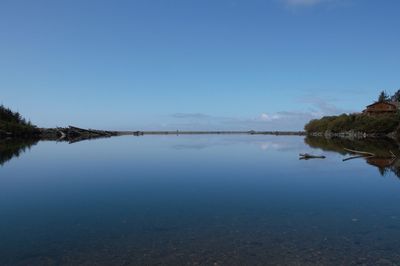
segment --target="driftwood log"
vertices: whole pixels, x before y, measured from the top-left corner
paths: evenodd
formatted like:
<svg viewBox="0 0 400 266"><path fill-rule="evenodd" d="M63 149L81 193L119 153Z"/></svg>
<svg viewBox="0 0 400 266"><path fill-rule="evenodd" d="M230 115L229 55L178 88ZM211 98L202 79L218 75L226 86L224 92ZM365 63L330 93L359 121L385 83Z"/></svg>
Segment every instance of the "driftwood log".
<svg viewBox="0 0 400 266"><path fill-rule="evenodd" d="M352 156L344 159L341 161L345 162L343 161L348 161L353 159L362 158L371 158L375 156L372 156L358 155L354 156Z"/></svg>
<svg viewBox="0 0 400 266"><path fill-rule="evenodd" d="M351 153L356 154L367 156L376 156L376 154L364 151L359 151L345 148L343 149Z"/></svg>
<svg viewBox="0 0 400 266"><path fill-rule="evenodd" d="M327 158L325 156L321 156L313 155L306 153L302 154L299 154L301 160L302 159L323 159Z"/></svg>
<svg viewBox="0 0 400 266"><path fill-rule="evenodd" d="M390 156L380 156L380 157L373 153L364 151L359 151L345 148L343 149L353 154L356 154L356 156L354 156L347 158L343 159L343 161L346 161L358 158L367 158L365 159L374 158L391 158L394 160L398 157L390 150L389 149Z"/></svg>

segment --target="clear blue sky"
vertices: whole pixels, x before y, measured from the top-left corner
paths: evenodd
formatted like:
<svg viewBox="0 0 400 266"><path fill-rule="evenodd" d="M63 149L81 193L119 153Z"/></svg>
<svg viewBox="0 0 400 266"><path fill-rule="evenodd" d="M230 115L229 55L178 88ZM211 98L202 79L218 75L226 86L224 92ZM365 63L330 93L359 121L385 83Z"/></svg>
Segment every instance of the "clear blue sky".
<svg viewBox="0 0 400 266"><path fill-rule="evenodd" d="M382 89L392 92L400 88L400 0L154 0L108 1L94 0L36 1L2 0L0 4L0 102L18 111L40 126L65 126L69 124L85 127L120 129L302 129L304 122L313 117L350 111L359 111L374 100Z"/></svg>

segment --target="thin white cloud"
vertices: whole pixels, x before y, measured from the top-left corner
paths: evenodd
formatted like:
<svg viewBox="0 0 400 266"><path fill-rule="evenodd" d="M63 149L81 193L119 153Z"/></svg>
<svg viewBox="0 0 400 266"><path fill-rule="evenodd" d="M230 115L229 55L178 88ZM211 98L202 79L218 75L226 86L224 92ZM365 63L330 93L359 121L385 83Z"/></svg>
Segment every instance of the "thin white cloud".
<svg viewBox="0 0 400 266"><path fill-rule="evenodd" d="M194 113L180 114L178 115L174 114L170 116L173 120L166 124L165 127L169 129L192 130L301 130L306 122L313 118L318 117L318 114L311 112L291 111L293 112L282 111L280 112L268 113L263 113L256 117L251 118L239 117L221 117L204 114Z"/></svg>
<svg viewBox="0 0 400 266"><path fill-rule="evenodd" d="M276 120L281 118L282 117L278 114L277 113L273 114L262 113L260 116L260 120L265 121L271 121Z"/></svg>
<svg viewBox="0 0 400 266"><path fill-rule="evenodd" d="M336 99L329 99L329 100L316 96L307 96L300 98L298 101L301 103L305 103L311 105L310 109L321 116L326 115L338 115L344 113L352 113L357 111L358 110L340 108L333 103L337 101Z"/></svg>
<svg viewBox="0 0 400 266"><path fill-rule="evenodd" d="M252 130L302 130L305 124L312 119L319 118L328 115L338 115L342 113L348 113L353 111L351 110L346 110L335 105L336 99L326 99L315 96L309 96L298 99L298 102L309 105L307 107L303 107L303 110L296 110L272 112L270 113L264 112L257 116L253 117L230 117L216 116L200 113L184 113L172 114L169 121L164 126L169 129L190 130Z"/></svg>

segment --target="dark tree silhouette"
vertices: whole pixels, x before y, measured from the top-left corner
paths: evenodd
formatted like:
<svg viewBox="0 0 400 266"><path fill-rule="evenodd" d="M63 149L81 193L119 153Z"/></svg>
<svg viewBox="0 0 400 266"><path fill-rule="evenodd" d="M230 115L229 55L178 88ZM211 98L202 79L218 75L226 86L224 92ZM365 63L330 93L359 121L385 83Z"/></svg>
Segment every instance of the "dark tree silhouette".
<svg viewBox="0 0 400 266"><path fill-rule="evenodd" d="M0 140L0 166L4 165L5 163L15 157L19 157L22 153L26 151L26 149L30 149L32 146L37 144L38 140L36 139L10 139L8 140Z"/></svg>
<svg viewBox="0 0 400 266"><path fill-rule="evenodd" d="M396 91L391 98L392 101L400 102L400 89Z"/></svg>
<svg viewBox="0 0 400 266"><path fill-rule="evenodd" d="M10 109L5 107L2 104L0 107L0 137L5 136L10 136L25 137L37 135L39 134L39 129L35 126L28 122L23 118L19 112L14 112Z"/></svg>
<svg viewBox="0 0 400 266"><path fill-rule="evenodd" d="M389 101L389 99L390 99L388 95L385 91L381 91L381 92L378 98L378 102L382 102Z"/></svg>

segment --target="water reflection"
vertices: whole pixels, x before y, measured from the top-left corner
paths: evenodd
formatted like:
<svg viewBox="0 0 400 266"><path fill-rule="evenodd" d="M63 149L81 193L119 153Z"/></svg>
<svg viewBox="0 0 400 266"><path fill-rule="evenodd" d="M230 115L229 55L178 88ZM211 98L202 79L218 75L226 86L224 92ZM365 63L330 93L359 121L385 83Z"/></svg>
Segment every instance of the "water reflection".
<svg viewBox="0 0 400 266"><path fill-rule="evenodd" d="M5 139L0 139L0 166L2 166L9 161L14 158L18 158L21 154L25 152L38 143L41 139L25 139L15 138L17 139L10 138ZM86 136L82 137L71 138L59 139L43 139L46 141L63 142L67 143L72 144L80 142L106 138L110 138L110 136Z"/></svg>
<svg viewBox="0 0 400 266"><path fill-rule="evenodd" d="M318 148L327 151L331 151L339 153L343 155L350 155L350 153L344 149L347 149L370 152L377 156L359 156L351 157L345 160L356 158L361 158L365 160L367 164L376 167L382 176L390 172L394 173L398 177L400 178L400 154L399 143L392 139L387 138L383 139L362 139L358 140L350 139L336 138L310 137L306 137L304 142L313 148Z"/></svg>
<svg viewBox="0 0 400 266"><path fill-rule="evenodd" d="M36 139L8 139L4 140L0 140L0 166L2 166L13 158L18 157L28 149L37 144L38 140Z"/></svg>
<svg viewBox="0 0 400 266"><path fill-rule="evenodd" d="M139 138L129 136L77 143L40 142L24 160L15 160L7 167L0 168L0 265L355 265L391 265L400 260L400 206L392 203L400 201L400 183L392 178L378 178L379 172L361 159L342 163L338 155L328 153L326 160L299 161L297 155L308 148L303 137L218 135L214 136L146 136ZM321 145L317 139L313 146L319 149L331 144L330 150L346 153L341 147L372 151L352 142L336 145L332 141ZM394 164L385 160L368 161L388 169ZM376 151L383 146L397 153L393 142L377 144ZM318 150L309 149L311 154L318 154Z"/></svg>
<svg viewBox="0 0 400 266"><path fill-rule="evenodd" d="M249 146L255 146L260 149L264 151L270 150L271 151L296 151L304 145L295 137L290 138L285 138L285 139L278 137L272 140L269 139L267 140L261 136L254 135L248 138L244 138L245 135L231 135L227 137L223 136L218 139L209 136L199 135L193 136L179 136L180 140L181 140L179 144L176 144L170 147L176 150L201 150L210 148L214 148L228 146L233 146L239 144L243 144Z"/></svg>

